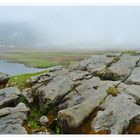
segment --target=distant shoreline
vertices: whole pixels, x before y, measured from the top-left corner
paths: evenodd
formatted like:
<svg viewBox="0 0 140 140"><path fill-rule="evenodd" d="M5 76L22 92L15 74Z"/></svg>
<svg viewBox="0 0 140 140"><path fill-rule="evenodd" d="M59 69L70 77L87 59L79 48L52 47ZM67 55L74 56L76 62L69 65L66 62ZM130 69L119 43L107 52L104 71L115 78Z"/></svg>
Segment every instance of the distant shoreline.
<svg viewBox="0 0 140 140"><path fill-rule="evenodd" d="M56 49L58 50L49 49L51 50L40 48L42 49L35 48L37 49L30 48L24 49L26 48L4 48L0 47L0 60L6 60L7 62L14 63L24 64L25 66L30 67L41 69L42 68L47 68L58 65L61 65L66 67L72 64L85 59L91 56L92 55L98 55L110 53L119 53L126 50L117 50L113 49L113 50L106 49L102 50L98 50L78 49L72 50L74 49L68 50L64 50ZM132 51L133 53L133 50L129 50L130 52Z"/></svg>

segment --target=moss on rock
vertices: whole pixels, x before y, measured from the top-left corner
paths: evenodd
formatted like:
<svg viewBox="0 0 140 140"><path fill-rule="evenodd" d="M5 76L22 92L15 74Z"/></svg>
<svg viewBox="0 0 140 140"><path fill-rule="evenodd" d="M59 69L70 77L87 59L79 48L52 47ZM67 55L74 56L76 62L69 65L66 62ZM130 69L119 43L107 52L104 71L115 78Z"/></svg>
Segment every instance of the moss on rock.
<svg viewBox="0 0 140 140"><path fill-rule="evenodd" d="M107 93L113 96L117 96L118 92L118 89L114 86L109 87L106 91Z"/></svg>

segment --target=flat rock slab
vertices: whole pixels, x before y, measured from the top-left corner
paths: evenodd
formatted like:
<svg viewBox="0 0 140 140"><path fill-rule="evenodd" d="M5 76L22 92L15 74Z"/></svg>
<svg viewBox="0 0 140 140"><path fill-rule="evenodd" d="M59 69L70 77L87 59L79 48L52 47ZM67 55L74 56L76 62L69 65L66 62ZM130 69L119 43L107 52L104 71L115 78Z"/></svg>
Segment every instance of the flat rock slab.
<svg viewBox="0 0 140 140"><path fill-rule="evenodd" d="M112 63L112 64L108 69L104 71L104 69L103 69L97 72L100 73L97 75L103 79L114 80L123 80L127 75L128 77L132 70L133 70L140 59L140 57L138 56L133 56L124 54L124 55L121 56L117 62Z"/></svg>
<svg viewBox="0 0 140 140"><path fill-rule="evenodd" d="M5 107L13 103L18 99L21 94L21 93L18 88L14 87L6 87L8 88L1 89L0 92L0 108Z"/></svg>
<svg viewBox="0 0 140 140"><path fill-rule="evenodd" d="M127 84L133 84L140 85L140 67L136 67L136 69L135 67L131 74L126 81Z"/></svg>
<svg viewBox="0 0 140 140"><path fill-rule="evenodd" d="M84 119L88 117L93 110L99 106L107 95L106 89L109 87L114 85L118 83L119 82L106 81L102 81L97 77L95 77L82 83L82 85L78 86L75 90L66 96L65 97L62 101L63 103L58 106L60 110L58 113L58 118L57 116L58 121L62 128L64 133L71 133L71 128L76 128L80 126L84 120Z"/></svg>
<svg viewBox="0 0 140 140"><path fill-rule="evenodd" d="M129 124L131 119L136 116L140 114L140 106L136 104L138 103L137 102L140 98L139 99L140 95L139 96L140 87L138 86L130 86L123 84L119 87L120 94L119 94L115 97L110 96L110 95L106 98L104 102L100 107L103 111L98 111L97 115L93 120L91 126L95 132L106 131L104 130L110 131L111 134L122 134L124 130L128 127Z"/></svg>
<svg viewBox="0 0 140 140"><path fill-rule="evenodd" d="M74 85L74 83L69 76L64 74L65 75L60 75L55 78L46 85L42 86L36 90L35 96L38 96L39 98L39 102L40 106L42 109L48 107L51 103L51 105L55 105L55 104L59 103L62 98L71 91Z"/></svg>
<svg viewBox="0 0 140 140"><path fill-rule="evenodd" d="M74 81L82 80L86 78L89 74L89 72L85 71L76 70L69 73L71 79Z"/></svg>
<svg viewBox="0 0 140 140"><path fill-rule="evenodd" d="M63 69L60 67L55 67L58 68L54 70L53 66L52 68L48 68L52 70L48 70L48 72L35 76L32 77L26 81L26 83L27 87L31 88L31 86L33 91L37 90L40 86L45 85L51 81L54 79L52 78L54 78L61 74L67 73L68 70L63 68Z"/></svg>
<svg viewBox="0 0 140 140"><path fill-rule="evenodd" d="M89 73L94 73L99 69L105 67L106 65L107 64L111 62L113 58L108 57L105 55L94 55L92 56L88 59L81 61L77 64L71 65L70 68L71 72L73 70L85 70L91 72Z"/></svg>
<svg viewBox="0 0 140 140"><path fill-rule="evenodd" d="M22 126L24 121L27 119L26 112L30 111L29 110L26 106L25 104L21 103L19 104L15 107L11 108L7 107L6 108L0 109L0 134L27 134L27 133L24 127Z"/></svg>

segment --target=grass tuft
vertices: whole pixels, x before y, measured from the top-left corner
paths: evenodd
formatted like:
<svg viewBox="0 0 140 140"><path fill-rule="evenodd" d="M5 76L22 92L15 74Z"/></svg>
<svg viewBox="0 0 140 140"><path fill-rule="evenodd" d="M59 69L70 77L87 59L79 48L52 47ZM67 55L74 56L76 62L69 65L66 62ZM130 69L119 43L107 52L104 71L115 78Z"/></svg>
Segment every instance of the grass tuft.
<svg viewBox="0 0 140 140"><path fill-rule="evenodd" d="M33 73L24 74L18 75L17 75L10 77L8 84L11 86L17 86L20 90L24 90L22 89L26 88L26 81L31 78L31 77L36 76L40 74L46 73L47 71L48 70L45 71Z"/></svg>

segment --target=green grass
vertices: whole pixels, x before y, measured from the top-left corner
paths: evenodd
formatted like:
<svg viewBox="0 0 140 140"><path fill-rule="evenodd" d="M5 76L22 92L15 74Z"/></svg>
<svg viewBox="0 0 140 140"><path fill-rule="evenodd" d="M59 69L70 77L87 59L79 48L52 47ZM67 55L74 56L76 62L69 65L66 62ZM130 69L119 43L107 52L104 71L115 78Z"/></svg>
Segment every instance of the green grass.
<svg viewBox="0 0 140 140"><path fill-rule="evenodd" d="M28 102L25 98L24 96L20 96L17 101L17 104L21 103L28 104Z"/></svg>
<svg viewBox="0 0 140 140"><path fill-rule="evenodd" d="M27 120L28 126L32 129L36 129L41 127L39 120L39 118L43 115L40 111L38 104L34 103L32 103L28 106L30 107L30 112Z"/></svg>
<svg viewBox="0 0 140 140"><path fill-rule="evenodd" d="M70 64L86 58L90 55L88 54L75 53L63 52L26 52L20 51L22 52L17 52L1 54L0 57L1 60L6 60L10 62L22 63L26 65L26 66L40 68L46 68L58 65L68 66Z"/></svg>
<svg viewBox="0 0 140 140"><path fill-rule="evenodd" d="M95 51L91 50L91 51L56 51L48 52L45 50L31 50L29 51L25 49L26 50L18 50L4 52L0 54L0 60L6 60L12 62L22 63L26 65L26 66L40 68L47 68L53 66L60 65L67 66L78 61L80 61L89 57L92 55L100 55L108 52L112 53L115 52L121 52L123 51L108 51L110 50ZM122 52L128 54L132 54L136 51L131 50L127 50Z"/></svg>
<svg viewBox="0 0 140 140"><path fill-rule="evenodd" d="M129 51L125 51L121 52L124 54L128 54L132 55L136 53L136 51L132 50L127 50Z"/></svg>
<svg viewBox="0 0 140 140"><path fill-rule="evenodd" d="M10 77L8 84L12 86L16 86L21 90L25 88L26 88L26 81L33 76L38 76L36 75L42 74L47 72L47 70L41 72L31 73L25 74L17 75Z"/></svg>
<svg viewBox="0 0 140 140"><path fill-rule="evenodd" d="M60 127L56 126L55 130L55 134L61 134L61 130Z"/></svg>

